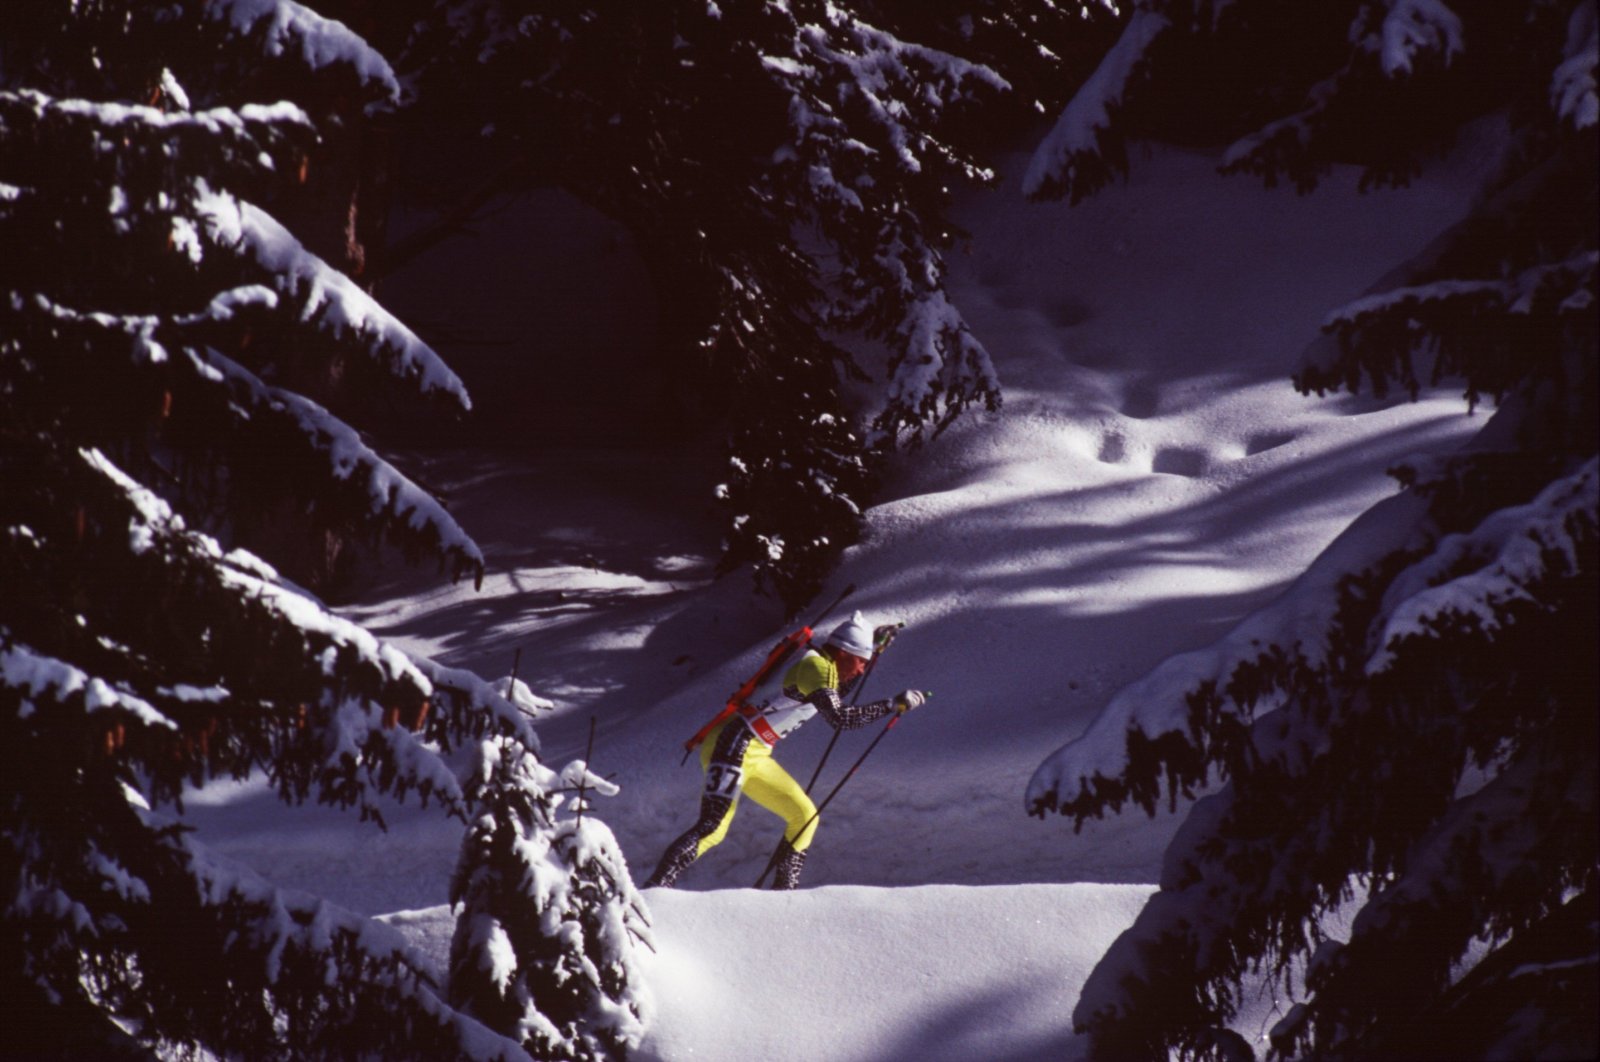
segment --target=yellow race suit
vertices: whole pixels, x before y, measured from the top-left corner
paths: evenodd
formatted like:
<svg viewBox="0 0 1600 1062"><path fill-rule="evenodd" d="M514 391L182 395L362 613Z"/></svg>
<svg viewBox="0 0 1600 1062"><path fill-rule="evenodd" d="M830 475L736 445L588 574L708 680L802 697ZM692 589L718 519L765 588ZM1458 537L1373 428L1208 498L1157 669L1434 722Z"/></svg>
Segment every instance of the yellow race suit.
<svg viewBox="0 0 1600 1062"><path fill-rule="evenodd" d="M828 656L812 649L787 670L783 679L783 694L767 707L745 709L713 729L699 745L699 758L705 777L699 820L666 849L647 886L670 886L686 867L725 838L742 794L785 820L784 849L778 865L777 888L793 887L818 825L816 807L804 790L773 757L773 745L818 713L837 729L855 729L894 711L893 701L885 700L863 705L844 705L840 698L838 666Z"/></svg>

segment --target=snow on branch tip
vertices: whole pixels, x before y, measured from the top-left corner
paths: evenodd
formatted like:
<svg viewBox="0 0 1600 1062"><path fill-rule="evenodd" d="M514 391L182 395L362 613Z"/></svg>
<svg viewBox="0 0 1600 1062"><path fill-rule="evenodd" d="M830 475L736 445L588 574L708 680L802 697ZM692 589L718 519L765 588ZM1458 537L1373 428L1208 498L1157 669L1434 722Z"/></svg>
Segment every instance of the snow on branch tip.
<svg viewBox="0 0 1600 1062"><path fill-rule="evenodd" d="M465 410L472 408L464 383L432 349L349 278L314 255L268 213L229 194L208 191L198 197L196 204L208 236L217 244L238 249L285 284L305 285L309 293L304 312L307 320L315 320L339 335L355 332L370 337L393 356L400 375L414 379L423 394L439 392L450 396Z"/></svg>
<svg viewBox="0 0 1600 1062"><path fill-rule="evenodd" d="M1600 509L1600 459L1591 459L1572 475L1551 482L1531 503L1497 511L1472 531L1446 537L1428 558L1402 574L1388 590L1383 611L1387 617L1378 645L1366 667L1368 674L1380 673L1396 665L1401 644L1407 637L1428 636L1430 626L1449 614L1474 617L1482 629L1493 632L1504 624L1503 606L1514 600L1535 600L1527 587L1553 570L1577 571L1581 564L1574 532L1584 523L1593 535Z"/></svg>
<svg viewBox="0 0 1600 1062"><path fill-rule="evenodd" d="M19 642L0 646L0 684L23 693L18 718L26 719L35 713L39 699L45 697L58 703L81 697L86 713L116 709L128 712L147 725L176 729L176 723L144 699L128 691L116 688L99 677L93 676L70 663L36 651Z"/></svg>
<svg viewBox="0 0 1600 1062"><path fill-rule="evenodd" d="M404 654L358 625L333 614L312 598L280 582L275 570L244 550L234 550L224 554L216 539L188 527L163 499L137 482L96 449L81 452L84 461L120 489L134 510L129 523L130 546L136 553L154 549L159 539L170 541L213 562L219 583L254 601L299 630L324 637L336 645L350 649L392 681L408 682L425 696L433 691L431 682Z"/></svg>
<svg viewBox="0 0 1600 1062"><path fill-rule="evenodd" d="M1071 99L1033 155L1023 177L1023 193L1030 198L1048 197L1060 190L1079 195L1074 189L1084 182L1089 161L1102 157L1102 139L1113 127L1113 112L1120 107L1152 44L1172 25L1164 15L1143 8L1136 10L1121 35L1086 82Z"/></svg>
<svg viewBox="0 0 1600 1062"><path fill-rule="evenodd" d="M1600 120L1600 99L1597 95L1596 70L1600 63L1600 17L1595 3L1580 3L1575 7L1569 20L1567 40L1563 52L1563 60L1553 73L1550 92L1552 105L1560 118L1579 130L1592 129Z"/></svg>
<svg viewBox="0 0 1600 1062"><path fill-rule="evenodd" d="M1425 53L1438 53L1446 64L1463 51L1465 46L1462 20L1442 0L1389 0L1389 7L1377 33L1365 44L1378 54L1385 74L1392 77L1413 72L1413 59Z"/></svg>
<svg viewBox="0 0 1600 1062"><path fill-rule="evenodd" d="M207 365L244 390L253 403L287 416L305 438L327 455L333 474L340 479L357 483L365 493L371 513L378 518L390 514L418 534L433 532L441 551L461 558L481 570L484 563L482 551L439 501L366 445L358 432L313 401L295 393L268 384L240 364L213 349L207 353Z"/></svg>
<svg viewBox="0 0 1600 1062"><path fill-rule="evenodd" d="M385 103L397 103L401 94L399 82L389 63L362 38L339 21L325 17L292 0L208 0L207 13L214 20L227 23L242 34L263 31L266 54L272 56L293 55L314 71L337 65L350 66L363 85L381 89Z"/></svg>

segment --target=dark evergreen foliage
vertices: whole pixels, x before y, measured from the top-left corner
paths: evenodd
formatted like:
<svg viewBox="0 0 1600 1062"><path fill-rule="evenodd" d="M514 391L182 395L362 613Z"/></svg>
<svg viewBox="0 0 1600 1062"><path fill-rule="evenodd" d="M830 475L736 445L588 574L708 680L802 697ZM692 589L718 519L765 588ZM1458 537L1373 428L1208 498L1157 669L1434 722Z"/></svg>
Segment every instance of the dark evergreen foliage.
<svg viewBox="0 0 1600 1062"><path fill-rule="evenodd" d="M990 177L974 155L988 133L976 116L1004 104L1019 112L1068 84L1074 44L1100 24L1101 5L1032 0L954 4L670 0L602 5L494 0L445 0L423 19L403 50L420 75L415 122L442 127L468 119L481 138L482 168L505 186L557 184L628 227L644 255L657 296L657 358L664 360L662 410L691 435L708 421L726 425L731 469L718 493L727 515L724 569L747 565L791 607L812 596L838 552L853 539L883 453L943 427L966 408L996 408L1000 390L987 354L946 297L944 256L957 236L946 215L954 186Z"/></svg>
<svg viewBox="0 0 1600 1062"><path fill-rule="evenodd" d="M284 800L350 807L381 821L381 799L415 793L465 820L469 803L438 751L489 732L532 745L527 719L475 677L408 658L333 614L238 543L283 540L282 528L386 540L466 574L481 573L482 555L435 499L408 481L321 402L385 386L461 409L466 392L433 352L262 208L309 215L331 197L346 220L358 183L336 161L368 111L391 106L399 89L386 64L356 37L297 4L8 3L0 30L0 512L0 932L7 1052L112 1057L201 1048L227 1058L525 1058L519 1047L448 1008L430 972L396 932L307 895L286 893L208 851L161 809L180 802L185 785L262 770Z"/></svg>
<svg viewBox="0 0 1600 1062"><path fill-rule="evenodd" d="M1466 219L1350 305L1334 310L1295 381L1302 390L1419 388L1459 381L1469 407L1492 402L1495 412L1471 448L1395 470L1405 490L1356 522L1283 597L1204 654L1159 670L1108 705L1105 721L1127 727L1121 763L1097 763L1094 749L1068 746L1042 765L1029 790L1034 809L1086 819L1131 802L1146 808L1222 783L1194 807L1167 854L1160 891L1092 973L1073 1018L1099 1057L1248 1057L1249 1044L1230 1028L1244 976L1265 967L1295 1002L1270 1037L1277 1055L1322 1057L1568 1057L1596 1052L1596 874L1600 867L1597 545L1597 400L1596 23L1593 3L1338 3L1344 33L1318 42L1284 30L1303 5L1245 0L1231 5L1140 4L1130 24L1143 35L1117 57L1126 76L1095 81L1107 94L1068 105L1107 124L1063 123L1036 165L1038 191L1079 196L1126 164L1109 146L1148 129L1136 120L1178 97L1213 102L1209 84L1190 79L1217 56L1262 56L1247 80L1218 94L1211 129L1233 127L1222 170L1311 186L1337 162L1362 164L1369 184L1405 181L1469 121L1504 122L1507 144L1500 170ZM1360 907L1345 941L1330 936L1325 918L1346 903ZM1478 940L1489 955L1464 975Z"/></svg>

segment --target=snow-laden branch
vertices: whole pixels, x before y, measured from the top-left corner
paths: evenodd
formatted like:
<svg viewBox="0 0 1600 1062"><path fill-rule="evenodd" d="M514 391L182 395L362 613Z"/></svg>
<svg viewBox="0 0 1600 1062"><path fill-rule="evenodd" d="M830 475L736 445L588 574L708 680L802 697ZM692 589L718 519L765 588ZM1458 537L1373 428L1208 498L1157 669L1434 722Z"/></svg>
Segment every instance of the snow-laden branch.
<svg viewBox="0 0 1600 1062"><path fill-rule="evenodd" d="M1482 389L1499 398L1505 391L1509 365L1520 363L1552 373L1557 365L1550 343L1571 321L1593 311L1600 268L1600 254L1586 249L1558 262L1539 262L1510 275L1442 279L1396 287L1362 297L1328 314L1322 330L1337 341L1309 347L1296 383L1301 387L1321 389L1340 381L1354 392L1364 372L1376 393L1383 394L1393 379L1416 395L1424 382L1415 363L1424 356L1430 360L1432 383L1453 375L1466 380L1468 402L1475 405Z"/></svg>
<svg viewBox="0 0 1600 1062"><path fill-rule="evenodd" d="M207 15L214 20L227 23L241 34L262 33L267 56L293 55L314 71L341 64L350 67L364 86L379 88L390 104L400 99L400 86L390 64L364 40L342 23L325 17L292 0L207 0Z"/></svg>
<svg viewBox="0 0 1600 1062"><path fill-rule="evenodd" d="M834 86L835 97L827 103L845 107L859 100L902 167L912 174L924 169L924 159L918 152L934 147L934 137L912 132L906 120L915 106L939 108L967 94L969 83L976 82L998 92L1009 89L1007 82L991 68L929 47L905 41L839 9L831 9L827 25L801 25L794 37L794 54L790 57L762 56L763 67L783 82L803 81ZM835 123L812 109L791 107L790 115L797 140L809 138L814 124L830 127ZM806 93L792 82L785 87L798 100Z"/></svg>
<svg viewBox="0 0 1600 1062"><path fill-rule="evenodd" d="M1446 67L1465 47L1463 23L1441 0L1386 0L1385 6L1362 5L1349 28L1352 51L1338 68L1308 85L1301 107L1238 139L1225 150L1219 171L1226 174L1257 173L1271 186L1281 172L1288 175L1302 193L1311 190L1335 161L1319 150L1325 126L1338 123L1351 95L1358 95L1376 74L1386 81L1403 82L1425 57L1435 57ZM1400 178L1374 170L1364 179L1393 180ZM1381 120L1365 114L1360 121Z"/></svg>
<svg viewBox="0 0 1600 1062"><path fill-rule="evenodd" d="M356 654L362 661L391 681L409 683L425 697L433 691L429 681L402 652L386 644L360 626L331 613L307 595L283 585L272 567L243 549L224 553L218 542L209 535L187 528L182 517L172 511L167 502L125 473L98 450L81 451L84 462L118 487L135 511L129 526L130 545L135 553L175 546L206 561L221 585L235 591L238 597L254 602L293 628ZM335 673L331 658L324 663L325 674Z"/></svg>
<svg viewBox="0 0 1600 1062"><path fill-rule="evenodd" d="M324 760L321 780L325 793L359 807L362 819L384 822L378 794L392 790L401 795L415 787L429 799L437 799L446 809L465 820L467 807L458 777L437 751L427 747L406 726L386 725L383 710L365 701L347 700L332 710L323 738Z"/></svg>
<svg viewBox="0 0 1600 1062"><path fill-rule="evenodd" d="M1298 666L1312 672L1328 665L1328 640L1347 575L1367 570L1389 554L1423 544L1428 537L1425 500L1409 492L1381 502L1361 516L1273 603L1253 614L1213 646L1172 657L1116 694L1081 737L1046 758L1031 778L1026 793L1027 808L1037 814L1081 801L1087 803L1124 781L1130 766L1130 738L1146 746L1167 738L1190 741L1194 693L1203 689L1226 690L1240 668L1259 661L1274 645L1291 650ZM1521 587L1550 574L1553 564L1568 572L1578 567L1574 537L1585 520L1591 534L1595 524L1598 472L1593 459L1573 474L1550 485L1532 503L1499 511L1469 534L1449 536L1392 582L1378 612L1379 646L1366 665L1371 674L1393 667L1401 640L1424 633L1446 613L1475 615L1487 631L1503 622L1496 605L1525 594ZM1258 704L1217 707L1258 720L1281 705L1282 691L1265 689Z"/></svg>
<svg viewBox="0 0 1600 1062"><path fill-rule="evenodd" d="M305 299L303 318L337 334L356 333L376 343L392 358L396 374L414 382L423 394L439 392L453 397L464 410L472 407L463 382L426 343L390 314L354 282L303 247L295 237L266 212L227 193L205 190L196 197L196 206L204 224L205 234L214 242L243 254L271 273L281 295L297 294Z"/></svg>
<svg viewBox="0 0 1600 1062"><path fill-rule="evenodd" d="M1270 1032L1271 1043L1285 1057L1301 1057L1313 1041L1328 1044L1373 1022L1369 996L1375 983L1403 985L1410 996L1390 1000L1392 1006L1409 1012L1415 1001L1442 990L1459 976L1459 966L1471 945L1491 937L1498 943L1528 927L1521 919L1507 919L1506 910L1520 907L1541 914L1559 907L1566 893L1584 884L1561 876L1533 877L1528 869L1581 856L1579 838L1592 822L1596 781L1594 759L1574 763L1557 756L1530 755L1513 763L1480 790L1456 800L1408 853L1404 874L1378 888L1352 921L1347 941L1323 940L1313 954L1304 978L1310 1001L1296 1004ZM1594 965L1593 952L1579 964Z"/></svg>
<svg viewBox="0 0 1600 1062"><path fill-rule="evenodd" d="M1383 72L1392 77L1413 72L1413 60L1422 54L1439 54L1446 65L1464 49L1463 25L1459 17L1441 0L1387 0L1387 9L1378 32L1363 42L1363 46L1379 55Z"/></svg>
<svg viewBox="0 0 1600 1062"><path fill-rule="evenodd" d="M538 741L528 716L470 672L443 667L425 658L414 659L354 623L337 616L307 594L284 583L272 567L243 549L224 552L214 538L188 528L164 500L138 483L98 451L84 451L83 461L113 485L129 505L128 547L135 553L179 554L193 560L218 590L295 632L308 643L307 658L315 660L328 686L322 697L329 709L324 740L326 773L321 782L337 790L337 798L375 814L374 794L379 791L402 793L413 787L459 811L463 808L458 782L437 751L419 742L407 727L391 725L380 703L333 697L333 685L354 666L376 676L392 695L409 689L405 697L418 703L440 702L436 710L456 712L455 730L493 729L536 751ZM380 688L365 691L369 698L381 696ZM364 771L365 782L357 780L356 771Z"/></svg>
<svg viewBox="0 0 1600 1062"><path fill-rule="evenodd" d="M221 291L200 313L165 318L148 315L119 315L100 312L82 313L36 294L15 304L45 313L53 321L122 334L131 341L134 362L172 366L177 371L194 373L203 385L227 387L217 400L252 413L268 413L285 419L314 452L325 457L334 476L360 490L373 517L396 520L420 536L435 535L439 551L481 571L484 561L481 550L445 507L431 494L370 448L355 430L320 405L295 392L266 383L248 368L204 344L208 326L230 321L243 311L256 308L275 310L280 303L279 294L258 284ZM167 347L179 347L187 355L174 361Z"/></svg>
<svg viewBox="0 0 1600 1062"><path fill-rule="evenodd" d="M1303 149L1313 138L1315 127L1338 98L1354 68L1346 64L1333 74L1315 83L1306 90L1306 103L1296 112L1274 120L1235 141L1224 150L1219 167L1220 172L1227 174L1255 171L1268 175L1274 174L1279 163L1278 157ZM1300 178L1300 187L1308 188L1308 179Z"/></svg>
<svg viewBox="0 0 1600 1062"><path fill-rule="evenodd" d="M10 632L0 627L0 685L21 692L21 701L16 718L25 719L34 716L44 702L63 704L73 700L81 700L84 710L89 713L111 709L125 711L145 725L176 729L176 724L144 698L89 674L70 663L36 651L28 646L12 640Z"/></svg>
<svg viewBox="0 0 1600 1062"><path fill-rule="evenodd" d="M1369 675L1385 671L1396 663L1398 642L1413 636L1426 637L1445 615L1474 617L1479 629L1492 633L1501 627L1504 603L1516 599L1535 601L1527 586L1547 576L1553 566L1574 573L1580 566L1576 533L1583 524L1591 537L1600 519L1600 462L1593 458L1572 475L1550 482L1532 503L1497 510L1470 532L1446 536L1429 556L1400 575L1387 591L1382 611L1387 617L1375 652L1366 665Z"/></svg>
<svg viewBox="0 0 1600 1062"><path fill-rule="evenodd" d="M280 126L291 125L310 131L313 125L303 109L291 102L281 101L270 104L245 104L238 107L220 107L199 111L168 112L147 105L53 97L32 89L0 91L0 116L25 111L37 122L64 121L70 125L80 122L91 124L108 151L114 144L108 137L120 131L150 131L169 136L192 132L218 138L223 144L240 144Z"/></svg>
<svg viewBox="0 0 1600 1062"><path fill-rule="evenodd" d="M254 307L275 309L279 301L276 293L261 285L247 285L216 294L205 309L195 314L182 314L168 317L144 314L121 314L98 311L85 312L63 305L40 293L11 292L11 308L15 311L33 310L48 316L53 322L70 326L81 325L104 332L120 333L130 339L133 358L138 363L165 364L171 359L162 335L203 328L208 325L231 320L242 310ZM202 375L214 382L221 382L221 374L200 365Z"/></svg>
<svg viewBox="0 0 1600 1062"><path fill-rule="evenodd" d="M427 657L412 654L412 663L427 676L436 689L453 697L462 712L481 716L493 722L500 733L509 736L530 753L537 754L541 746L528 714L529 710L549 710L554 708L554 702L533 694L522 680L516 681L516 689L512 690L506 679L488 682L469 670L442 665Z"/></svg>
<svg viewBox="0 0 1600 1062"><path fill-rule="evenodd" d="M951 399L971 393L990 396L991 409L998 403L1001 382L985 347L976 339L957 308L951 303L942 287L934 287L912 301L896 333L902 344L896 353L885 414L879 420L878 427L892 433L902 428L915 430L917 422L910 413L943 425L964 404Z"/></svg>
<svg viewBox="0 0 1600 1062"><path fill-rule="evenodd" d="M453 1042L461 1057L479 1062L526 1062L527 1057L519 1045L447 1005L437 994L441 978L428 959L396 929L308 894L279 889L250 869L216 855L186 832L164 831L158 835L181 859L205 906L216 912L249 912L230 936L229 950L239 959L255 965L268 993L304 991L289 968L309 962L325 967L344 994L378 993L392 1007L414 1008L415 1014L396 1013L396 1020L413 1021L420 1018L435 1024L437 1032Z"/></svg>
<svg viewBox="0 0 1600 1062"><path fill-rule="evenodd" d="M1092 75L1069 102L1032 157L1023 178L1023 192L1032 199L1068 192L1075 200L1103 183L1109 167L1104 157L1114 118L1152 45L1171 25L1169 18L1159 12L1141 7L1136 9L1115 45L1108 51Z"/></svg>
<svg viewBox="0 0 1600 1062"><path fill-rule="evenodd" d="M144 104L54 97L36 89L0 90L0 127L18 151L16 194L0 197L9 204L30 193L21 205L37 211L44 201L30 185L51 184L61 172L38 168L35 160L55 156L57 165L104 167L114 159L116 168L104 176L106 199L102 201L114 222L127 222L130 193L147 197L138 210L171 212L171 201L158 182L138 181L138 176L184 168L204 170L220 181L276 169L312 140L316 131L305 110L290 101L170 112ZM86 174L72 173L70 187L76 187ZM63 163L60 159L85 156L84 162ZM55 190L44 190L47 199Z"/></svg>
<svg viewBox="0 0 1600 1062"><path fill-rule="evenodd" d="M1549 778L1553 763L1531 756L1515 762L1479 790L1454 802L1430 832L1408 853L1406 873L1377 892L1354 918L1342 962L1325 963L1313 972L1309 986L1316 991L1329 980L1336 966L1350 966L1352 956L1370 948L1376 958L1394 954L1378 939L1411 936L1407 949L1421 946L1429 928L1414 912L1437 912L1440 895L1463 896L1487 908L1493 906L1491 898L1505 888L1518 888L1528 866L1540 864L1536 850L1560 841L1550 835L1549 797L1556 797L1555 807L1568 809L1558 820L1593 802L1594 764L1591 758L1587 770ZM1487 922L1486 913L1469 906L1450 913L1457 923L1462 944ZM1572 883L1551 880L1544 886L1557 896ZM1442 956L1444 966L1460 957L1459 952Z"/></svg>
<svg viewBox="0 0 1600 1062"><path fill-rule="evenodd" d="M1492 300L1500 311L1511 314L1530 314L1546 302L1557 311L1586 309L1592 299L1583 296L1583 291L1592 291L1596 272L1600 267L1600 253L1588 249L1559 262L1542 263L1524 270L1511 277L1481 280L1453 279L1397 288L1361 297L1329 313L1321 326L1326 331L1341 331L1360 324L1362 319L1386 313L1415 314L1423 304L1453 300Z"/></svg>
<svg viewBox="0 0 1600 1062"><path fill-rule="evenodd" d="M485 561L480 548L435 497L423 489L366 445L359 433L320 405L294 392L267 384L248 369L213 349L206 352L204 362L220 371L253 406L267 408L288 418L317 451L326 454L337 479L358 483L365 492L373 516L392 514L416 533L431 531L438 535L441 550L461 557L481 569Z"/></svg>
<svg viewBox="0 0 1600 1062"><path fill-rule="evenodd" d="M1567 40L1563 52L1563 59L1552 76L1550 95L1552 104L1559 118L1580 130L1588 129L1600 122L1600 100L1597 96L1596 69L1600 62L1600 20L1594 0L1587 0L1575 7L1569 20Z"/></svg>

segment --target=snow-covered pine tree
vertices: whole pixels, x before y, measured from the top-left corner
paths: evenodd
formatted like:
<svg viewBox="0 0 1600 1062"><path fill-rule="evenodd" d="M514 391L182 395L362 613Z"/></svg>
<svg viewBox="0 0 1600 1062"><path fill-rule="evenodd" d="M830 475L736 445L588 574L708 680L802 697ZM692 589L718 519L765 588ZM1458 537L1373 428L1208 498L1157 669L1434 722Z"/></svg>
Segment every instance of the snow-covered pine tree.
<svg viewBox="0 0 1600 1062"><path fill-rule="evenodd" d="M747 564L791 606L811 596L839 550L853 540L880 458L889 448L937 430L970 406L994 408L1000 389L987 355L946 295L944 255L957 236L946 215L952 184L990 178L969 147L976 123L959 124L981 102L1003 99L1007 81L973 55L1010 62L1027 85L1069 81L1052 50L1102 4L1020 0L965 5L804 0L670 0L601 6L569 0L442 0L410 41L405 54L420 70L421 115L468 115L483 128L483 149L508 182L559 185L628 227L644 254L657 295L659 355L670 362L662 375L681 400L662 399L679 419L727 423L730 469L718 493L728 515L725 568ZM871 383L858 362L866 351L884 362L882 383ZM923 30L939 39L938 48L920 42Z"/></svg>
<svg viewBox="0 0 1600 1062"><path fill-rule="evenodd" d="M469 574L482 571L482 555L446 511L296 384L406 387L450 408L467 405L459 379L424 344L263 209L317 193L316 160L398 91L389 65L344 27L287 0L178 0L161 3L7 3L0 26L0 586L0 938L7 1051L55 1058L203 1049L223 1058L526 1058L520 1047L447 1006L425 961L386 927L306 895L286 893L209 853L160 808L180 802L184 786L263 770L286 802L314 799L381 820L380 799L414 792L466 820L468 804L439 750L492 732L534 748L527 717L473 676L405 656L327 609L238 543L262 517L388 541Z"/></svg>
<svg viewBox="0 0 1600 1062"><path fill-rule="evenodd" d="M1115 697L1085 735L1044 761L1027 790L1030 809L1087 819L1132 803L1146 809L1217 784L1190 812L1165 857L1160 890L1088 978L1073 1019L1099 1057L1251 1057L1251 1045L1230 1028L1245 973L1265 968L1293 1002L1270 1036L1275 1055L1386 1057L1593 1057L1600 1000L1600 817L1597 557L1597 187L1596 6L1591 0L1497 5L1414 0L1343 4L1335 47L1278 32L1303 13L1304 4L1245 0L1232 4L1144 3L1035 157L1029 184L1037 194L1082 195L1126 164L1116 147L1169 100L1217 100L1194 77L1208 51L1265 57L1211 128L1247 119L1222 168L1310 185L1336 161L1361 162L1370 181L1404 180L1468 120L1491 120L1507 133L1503 165L1468 217L1353 303L1332 312L1295 381L1302 390L1409 388L1460 380L1469 406L1492 401L1496 410L1471 447L1396 470L1404 490L1360 517L1281 597L1210 648L1171 659ZM1357 910L1346 940L1329 934L1327 915Z"/></svg>
<svg viewBox="0 0 1600 1062"><path fill-rule="evenodd" d="M462 905L450 951L449 999L458 1009L522 1044L533 1058L568 1061L621 1059L639 1043L653 1005L636 967L634 948L651 945L648 913L633 885L619 846L604 822L584 814L583 793L615 794L617 786L590 773L582 760L569 764L558 778L513 740L483 740L466 791L480 814L464 838L451 889L451 903ZM563 798L578 791L577 801Z"/></svg>

